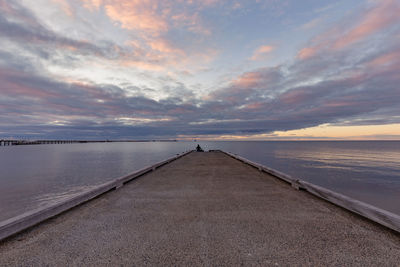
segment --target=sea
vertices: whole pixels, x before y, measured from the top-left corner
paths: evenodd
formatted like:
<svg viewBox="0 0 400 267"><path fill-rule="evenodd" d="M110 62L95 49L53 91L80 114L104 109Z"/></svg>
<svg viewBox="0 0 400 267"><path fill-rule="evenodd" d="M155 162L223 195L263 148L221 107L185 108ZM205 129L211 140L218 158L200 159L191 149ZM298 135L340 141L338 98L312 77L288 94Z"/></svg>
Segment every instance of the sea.
<svg viewBox="0 0 400 267"><path fill-rule="evenodd" d="M280 171L293 177L307 181L391 212L400 215L400 141L206 141L178 141L176 142L127 142L30 145L0 147L0 222L32 210L54 204L77 195L106 182L180 153L193 149L199 144L204 150L219 149L237 154L250 160Z"/></svg>

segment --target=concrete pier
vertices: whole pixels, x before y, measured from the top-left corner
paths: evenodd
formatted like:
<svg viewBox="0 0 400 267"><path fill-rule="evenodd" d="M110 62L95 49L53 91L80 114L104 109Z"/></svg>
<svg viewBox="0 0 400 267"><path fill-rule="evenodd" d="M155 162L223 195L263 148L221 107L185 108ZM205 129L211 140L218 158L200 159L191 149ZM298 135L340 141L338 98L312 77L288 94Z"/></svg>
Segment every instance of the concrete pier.
<svg viewBox="0 0 400 267"><path fill-rule="evenodd" d="M87 265L129 265L226 266L248 265L255 266L301 265L376 266L397 266L400 261L400 235L386 228L311 195L304 191L296 190L291 186L269 175L219 152L191 153L137 179L119 189L107 193L0 243L0 266Z"/></svg>

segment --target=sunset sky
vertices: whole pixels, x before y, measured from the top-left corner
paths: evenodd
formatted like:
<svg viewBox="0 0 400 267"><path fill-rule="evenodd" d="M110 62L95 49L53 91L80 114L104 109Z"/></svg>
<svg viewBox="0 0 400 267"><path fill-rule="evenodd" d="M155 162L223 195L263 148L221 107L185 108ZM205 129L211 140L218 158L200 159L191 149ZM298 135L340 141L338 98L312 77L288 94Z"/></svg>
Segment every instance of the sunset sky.
<svg viewBox="0 0 400 267"><path fill-rule="evenodd" d="M220 139L225 140L400 139L400 0L242 0L19 0L0 0L0 138L42 139L47 138L74 139Z"/></svg>

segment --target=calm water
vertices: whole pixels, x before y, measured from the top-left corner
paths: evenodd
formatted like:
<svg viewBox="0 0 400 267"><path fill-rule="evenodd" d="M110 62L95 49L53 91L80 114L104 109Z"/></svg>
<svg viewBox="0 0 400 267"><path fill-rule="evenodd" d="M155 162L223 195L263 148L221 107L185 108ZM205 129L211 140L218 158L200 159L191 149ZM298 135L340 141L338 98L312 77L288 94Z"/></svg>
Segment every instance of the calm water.
<svg viewBox="0 0 400 267"><path fill-rule="evenodd" d="M291 142L284 141L280 142L219 142L202 144L207 148L216 147L245 157L251 160L281 171L295 177L327 188L381 208L400 214L400 141L345 141L341 142L333 141L327 141Z"/></svg>
<svg viewBox="0 0 400 267"><path fill-rule="evenodd" d="M144 142L142 143L101 143L42 145L12 146L0 147L0 221L13 217L29 210L54 203L73 196L100 184L134 171L193 148L193 144L173 142Z"/></svg>
<svg viewBox="0 0 400 267"><path fill-rule="evenodd" d="M0 147L0 221L4 220L41 206L48 205L72 196L92 187L179 153L194 148L197 143L189 142L146 142L144 143L99 143ZM333 190L396 213L400 215L400 142L318 142L198 142L205 149L221 149L241 155L247 158L299 178Z"/></svg>

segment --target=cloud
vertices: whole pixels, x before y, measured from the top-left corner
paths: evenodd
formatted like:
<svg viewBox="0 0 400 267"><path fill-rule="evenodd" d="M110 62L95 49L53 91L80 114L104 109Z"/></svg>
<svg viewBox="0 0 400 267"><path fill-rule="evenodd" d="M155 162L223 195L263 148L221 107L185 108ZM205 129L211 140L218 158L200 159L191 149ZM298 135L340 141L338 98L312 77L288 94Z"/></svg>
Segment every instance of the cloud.
<svg viewBox="0 0 400 267"><path fill-rule="evenodd" d="M209 43L213 37L212 27L204 17L205 12L213 9L222 1L218 0L196 1L168 0L163 1L153 0L140 1L138 0L80 0L83 7L90 11L94 15L106 15L106 18L112 22L114 27L129 36L130 40L124 41L128 48L133 54L136 51L142 51L140 59L134 58L130 58L125 55L121 64L135 66L140 69L167 70L173 68L179 71L183 71L190 67L198 66L198 68L202 68L215 58L218 50Z"/></svg>
<svg viewBox="0 0 400 267"><path fill-rule="evenodd" d="M146 35L152 35L157 37L166 32L173 26L179 26L173 24L177 22L188 30L201 34L209 34L210 30L205 28L199 14L204 9L213 7L221 0L189 1L180 1L167 0L163 1L151 0L142 1L136 0L81 0L86 8L92 11L97 11L103 8L110 19L121 24L121 27L130 30L136 30L141 32Z"/></svg>
<svg viewBox="0 0 400 267"><path fill-rule="evenodd" d="M67 0L50 0L58 4L62 9L64 13L68 16L73 17L75 12L70 4Z"/></svg>
<svg viewBox="0 0 400 267"><path fill-rule="evenodd" d="M271 52L275 49L275 47L270 45L263 45L259 47L254 51L254 52L251 58L249 59L254 60L259 60L265 58L265 56Z"/></svg>
<svg viewBox="0 0 400 267"><path fill-rule="evenodd" d="M365 36L356 42L340 47L321 47L314 46L304 49L300 52L297 60L274 68L264 68L245 73L235 79L229 86L216 90L206 99L216 101L220 108L219 113L226 111L225 119L234 118L239 120L228 124L231 126L237 125L237 129L246 129L255 132L298 129L315 126L325 123L342 123L346 121L354 125L371 123L375 124L400 123L400 117L394 114L400 114L400 105L397 100L400 99L400 92L397 85L400 81L400 77L396 74L400 69L400 39L393 36L398 36L400 29L393 20L392 24L386 24L374 32L370 31L368 35L379 34L379 39L370 39ZM379 5L362 13L360 18L348 26L352 29L356 29L360 25L359 21L369 21L371 12L380 13L382 9ZM328 33L324 33L314 38L320 45L332 40ZM349 34L345 32L340 35L335 35L336 40L341 40ZM382 4L385 8L394 2ZM393 30L387 32L388 27Z"/></svg>
<svg viewBox="0 0 400 267"><path fill-rule="evenodd" d="M205 135L238 136L270 134L274 132L305 128L327 123L343 125L393 124L400 123L400 89L400 31L397 18L390 11L399 5L394 1L383 1L359 14L353 21L346 21L348 31L340 31L342 25L337 25L313 38L307 46L302 49L295 60L272 67L260 68L245 72L230 80L229 85L217 87L206 96L197 93L192 85L188 85L170 75L154 71L142 73L133 81L128 79L121 82L107 83L57 76L47 69L47 64L59 60L68 65L76 60L87 63L96 60L110 68L111 62L123 68L130 66L153 69L168 62L173 65L185 60L188 50L171 41L167 34L174 23L182 22L183 28L189 31L193 23L186 16L217 5L216 1L202 2L188 2L179 9L171 5L171 1L159 2L152 6L153 1L92 1L82 2L87 12L107 12L107 5L113 7L116 14L108 16L134 37L124 41L124 46L110 41L96 42L70 38L48 28L27 8L15 2L0 1L0 25L2 46L0 50L0 109L0 132L18 135L30 132L34 136L60 138L146 138ZM129 24L142 15L148 17L157 16L161 23L148 26L144 18L142 24ZM265 45L256 49L253 56L261 57L269 54L275 48ZM387 18L380 18L384 11L389 12ZM155 93L157 97L150 98L148 92ZM150 79L151 83L145 85L142 81ZM133 4L133 8L126 12L118 9L128 9ZM192 4L194 9L184 9ZM144 31L143 35L134 33ZM200 52L194 56L202 57Z"/></svg>
<svg viewBox="0 0 400 267"><path fill-rule="evenodd" d="M75 55L94 56L109 59L117 57L123 57L128 54L127 50L111 42L105 41L101 41L96 44L90 42L86 40L79 40L63 36L49 29L41 23L37 17L28 9L16 2L10 3L4 1L0 8L1 12L0 17L0 30L2 33L0 40L5 40L13 42L17 46L24 50L33 52L37 56L49 57L55 54L54 51L57 50Z"/></svg>
<svg viewBox="0 0 400 267"><path fill-rule="evenodd" d="M318 51L317 48L313 47L304 47L306 48L302 48L299 52L297 56L300 59L306 59L311 57L315 55L317 52Z"/></svg>
<svg viewBox="0 0 400 267"><path fill-rule="evenodd" d="M64 83L36 74L1 69L0 79L1 83L0 89L3 97L0 104L8 106L2 114L5 118L1 125L13 126L26 125L27 121L22 122L6 120L11 115L21 117L30 113L28 121L34 125L50 125L55 121L62 122L66 125L77 125L82 120L92 122L89 124L102 125L126 125L134 122L135 125L148 124L159 122L171 121L177 118L183 113L191 113L193 109L192 105L182 103L180 99L157 101L144 97L137 97L127 96L122 88L111 85L99 85L72 83Z"/></svg>
<svg viewBox="0 0 400 267"><path fill-rule="evenodd" d="M173 28L175 30L180 29L188 33L193 33L197 35L210 35L210 30L204 26L199 12L203 9L213 6L218 1L188 1L190 2L168 0L164 1L151 0L143 1L133 0L135 1L125 0L101 0L103 1L84 0L84 6L92 10L98 10L103 9L108 17L113 21L119 23L120 27L133 32L144 45L148 45L152 49L154 42L158 42L163 39L165 43L169 31ZM169 42L170 49L161 51L157 51L172 54L177 51L182 52L182 50L175 47L173 43Z"/></svg>
<svg viewBox="0 0 400 267"><path fill-rule="evenodd" d="M302 25L301 28L305 30L309 30L314 28L316 27L321 23L322 19L323 18L317 17L319 18L315 18L308 22Z"/></svg>
<svg viewBox="0 0 400 267"><path fill-rule="evenodd" d="M168 30L168 24L166 20L158 12L160 2L156 1L105 1L104 7L107 15L113 20L121 23L121 27L126 29L133 30L138 30L157 35ZM168 10L163 12L168 13Z"/></svg>
<svg viewBox="0 0 400 267"><path fill-rule="evenodd" d="M400 18L398 14L400 13L400 3L396 0L383 0L379 1L378 5L371 9L366 12L360 20L355 27L352 28L337 40L336 41L333 46L336 49L340 49L364 39L373 34L379 31L381 31L397 22L400 22Z"/></svg>
<svg viewBox="0 0 400 267"><path fill-rule="evenodd" d="M340 24L338 24L312 39L310 44L300 50L297 56L300 59L307 59L317 55L323 55L327 53L332 53L336 51L349 48L349 46L355 45L360 42L365 41L376 34L382 34L395 27L400 22L400 18L398 15L400 12L400 3L395 0L384 0L375 2L375 5L365 10L355 17L353 13L351 17L346 19Z"/></svg>
<svg viewBox="0 0 400 267"><path fill-rule="evenodd" d="M184 45L167 35L171 27L183 29L187 34L202 35L207 35L211 32L202 25L201 18L197 11L179 10L180 17L168 10L172 10L172 3L153 1L97 1L69 2L65 0L52 0L65 12L79 20L76 25L84 28L81 38L72 38L70 34L62 31L56 31L41 21L40 14L32 11L28 5L24 5L17 1L8 1L2 0L0 7L0 30L2 34L0 38L3 48L41 59L43 65L71 66L95 63L101 65L134 67L139 70L147 70L160 71L172 68L184 70L187 66L207 64L216 55L215 50L203 46L199 38L190 38ZM107 24L103 17L100 22L119 31L128 30L130 39L121 41L119 36L116 40L105 34L92 35L91 32L100 30L88 22L88 16L97 16L104 15L104 11L111 22L118 22L120 27ZM81 29L77 27L74 31ZM198 4L195 8L200 8ZM201 45L202 49L197 48Z"/></svg>

